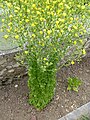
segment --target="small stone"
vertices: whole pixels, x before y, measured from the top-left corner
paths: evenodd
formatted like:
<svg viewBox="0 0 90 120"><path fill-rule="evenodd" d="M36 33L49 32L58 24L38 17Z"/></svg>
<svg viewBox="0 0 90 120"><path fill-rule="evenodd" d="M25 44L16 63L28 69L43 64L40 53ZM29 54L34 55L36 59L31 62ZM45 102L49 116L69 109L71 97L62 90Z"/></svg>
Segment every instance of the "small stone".
<svg viewBox="0 0 90 120"><path fill-rule="evenodd" d="M12 69L7 72L11 73L14 72L14 69Z"/></svg>
<svg viewBox="0 0 90 120"><path fill-rule="evenodd" d="M4 70L0 71L0 75L1 77L4 73L4 71L5 73L7 69L2 69Z"/></svg>
<svg viewBox="0 0 90 120"><path fill-rule="evenodd" d="M31 118L31 120L36 120L36 116L33 115Z"/></svg>
<svg viewBox="0 0 90 120"><path fill-rule="evenodd" d="M4 60L0 60L0 65L4 64L6 61L6 59L2 59Z"/></svg>
<svg viewBox="0 0 90 120"><path fill-rule="evenodd" d="M19 87L17 86L19 85L15 85L15 88Z"/></svg>
<svg viewBox="0 0 90 120"><path fill-rule="evenodd" d="M61 106L62 108L64 107L62 106Z"/></svg>
<svg viewBox="0 0 90 120"><path fill-rule="evenodd" d="M56 100L59 100L59 95L57 95L56 98Z"/></svg>
<svg viewBox="0 0 90 120"><path fill-rule="evenodd" d="M19 64L15 64L11 67L15 68L19 67Z"/></svg>
<svg viewBox="0 0 90 120"><path fill-rule="evenodd" d="M88 72L89 74L90 70L86 70L87 74Z"/></svg>
<svg viewBox="0 0 90 120"><path fill-rule="evenodd" d="M5 68L10 69L12 68L12 66L8 66Z"/></svg>
<svg viewBox="0 0 90 120"><path fill-rule="evenodd" d="M67 110L66 108L66 112L69 112L68 108Z"/></svg>

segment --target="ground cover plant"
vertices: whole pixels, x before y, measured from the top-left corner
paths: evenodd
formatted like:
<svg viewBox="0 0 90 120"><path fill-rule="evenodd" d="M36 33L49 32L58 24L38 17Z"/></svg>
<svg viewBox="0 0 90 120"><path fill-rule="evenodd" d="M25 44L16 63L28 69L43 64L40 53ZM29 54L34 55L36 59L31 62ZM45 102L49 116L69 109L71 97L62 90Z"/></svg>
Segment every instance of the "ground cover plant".
<svg viewBox="0 0 90 120"><path fill-rule="evenodd" d="M87 115L83 115L79 120L90 120L90 119Z"/></svg>
<svg viewBox="0 0 90 120"><path fill-rule="evenodd" d="M78 92L78 89L81 84L81 80L80 80L76 77L69 77L68 80L68 85L67 90L73 90L77 92Z"/></svg>
<svg viewBox="0 0 90 120"><path fill-rule="evenodd" d="M65 57L71 48L73 48L71 51L70 56L64 64L65 65L70 64L74 64L76 60L79 60L82 55L87 53L85 52L84 46L85 40L84 42L83 36L87 34L86 27L85 23L88 18L89 20L90 7L90 3L86 0L54 0L16 0L1 0L1 6L4 11L2 22L3 22L2 28L1 30L7 33L3 37L8 40L9 36L13 39L18 42L19 46L23 51L21 54L21 63L26 63L28 67L28 75L29 77L28 82L28 86L30 90L29 99L29 103L33 105L37 108L39 109L43 109L50 101L53 97L55 92L56 80L56 74L58 67L57 66L60 60L61 61Z"/></svg>

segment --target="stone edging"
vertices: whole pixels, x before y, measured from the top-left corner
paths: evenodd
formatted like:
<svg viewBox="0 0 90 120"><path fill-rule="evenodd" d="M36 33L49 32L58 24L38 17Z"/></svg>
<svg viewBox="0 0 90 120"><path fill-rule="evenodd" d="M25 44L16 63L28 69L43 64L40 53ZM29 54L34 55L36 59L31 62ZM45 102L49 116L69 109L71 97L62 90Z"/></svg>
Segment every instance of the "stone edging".
<svg viewBox="0 0 90 120"><path fill-rule="evenodd" d="M84 105L79 108L78 108L72 112L71 112L65 116L57 120L75 120L79 119L82 115L90 115L90 102L88 102L88 103Z"/></svg>
<svg viewBox="0 0 90 120"><path fill-rule="evenodd" d="M20 49L15 49L7 51L3 51L1 52L0 50L0 87L3 85L9 84L13 82L14 80L18 79L24 75L26 75L27 71L26 73L26 68L22 66L21 66L17 63L15 59L15 55L19 52L20 52Z"/></svg>

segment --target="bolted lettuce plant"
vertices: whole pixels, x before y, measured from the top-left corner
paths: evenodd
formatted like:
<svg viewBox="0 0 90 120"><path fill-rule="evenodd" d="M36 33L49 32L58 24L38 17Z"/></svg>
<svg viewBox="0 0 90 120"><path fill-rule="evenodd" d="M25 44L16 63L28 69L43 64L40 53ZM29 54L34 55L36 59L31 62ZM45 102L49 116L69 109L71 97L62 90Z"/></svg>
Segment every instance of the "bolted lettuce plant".
<svg viewBox="0 0 90 120"><path fill-rule="evenodd" d="M88 3L88 0L77 0L79 1L73 0L21 0L1 0L1 6L4 10L4 12L2 21L3 23L2 28L6 33L7 34L3 37L8 40L9 37L18 42L20 48L25 51L21 54L21 56L23 55L24 60L27 64L28 68L28 75L29 77L28 82L28 86L30 90L29 99L29 103L33 105L37 108L39 109L43 109L50 101L53 97L55 89L56 81L56 73L58 68L57 65L65 56L68 52L71 47L75 48L74 49L71 53L69 59L68 57L67 63L74 64L74 61L81 57L81 55L86 53L85 49L83 48L84 44L84 40L80 36L87 34L86 31L85 21L88 19L90 11L90 3Z"/></svg>

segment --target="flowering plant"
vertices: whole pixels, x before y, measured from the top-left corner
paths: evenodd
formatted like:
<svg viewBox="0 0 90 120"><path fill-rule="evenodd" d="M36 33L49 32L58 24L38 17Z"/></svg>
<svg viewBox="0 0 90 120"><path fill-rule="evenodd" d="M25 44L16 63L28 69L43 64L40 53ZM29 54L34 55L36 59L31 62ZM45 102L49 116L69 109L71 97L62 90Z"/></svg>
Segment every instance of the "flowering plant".
<svg viewBox="0 0 90 120"><path fill-rule="evenodd" d="M80 57L81 55L86 53L85 49L83 48L84 42L83 38L79 37L86 34L86 29L85 22L88 17L89 17L90 7L90 3L88 3L88 0L16 0L0 0L2 1L1 6L4 10L4 17L2 20L3 23L2 27L7 34L3 37L7 40L9 36L10 37L15 40L19 43L19 47L21 47L24 51L22 54L28 66L28 76L29 74L28 87L30 88L29 103L33 104L36 107L40 109L44 108L49 102L52 98L53 97L56 83L56 72L58 68L57 65L65 56L68 52L71 47L75 47L74 48L73 52L71 52L70 57L67 61L67 63L75 64L74 63L74 62L77 58L74 56L78 56Z"/></svg>

